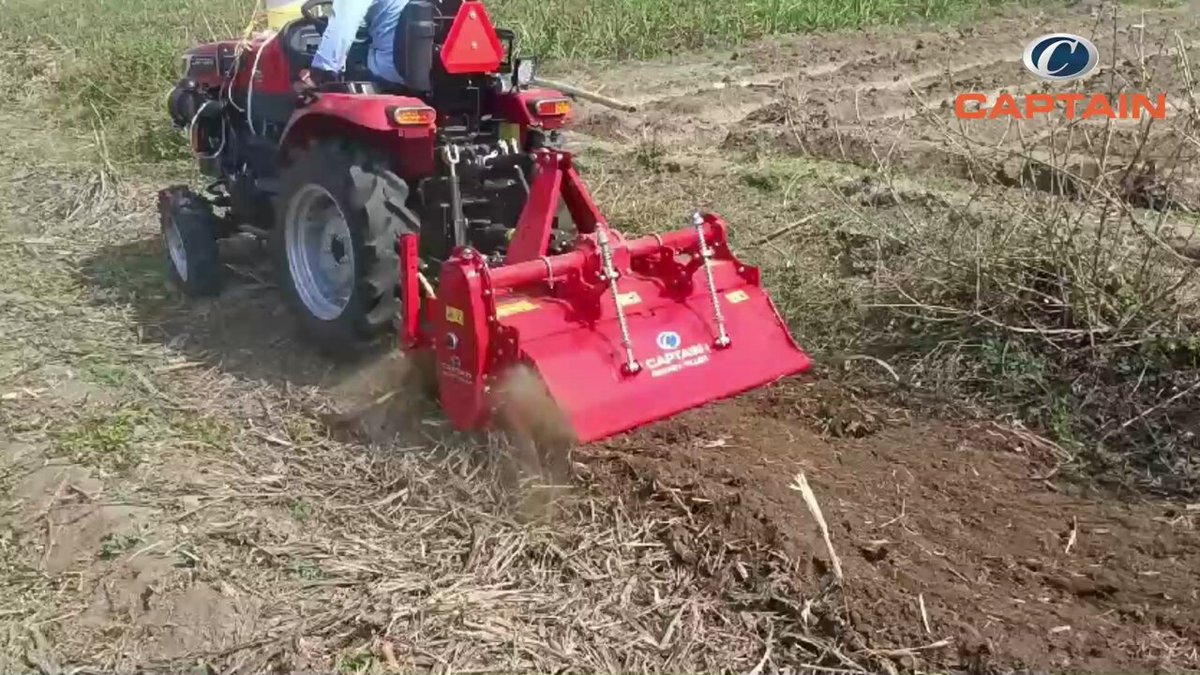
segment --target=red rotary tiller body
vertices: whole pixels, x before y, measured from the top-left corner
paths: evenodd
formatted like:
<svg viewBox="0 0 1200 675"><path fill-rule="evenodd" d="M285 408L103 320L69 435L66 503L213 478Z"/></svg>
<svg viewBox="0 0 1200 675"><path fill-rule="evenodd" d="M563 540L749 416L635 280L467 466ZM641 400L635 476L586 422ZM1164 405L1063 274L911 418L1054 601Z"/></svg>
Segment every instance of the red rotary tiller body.
<svg viewBox="0 0 1200 675"><path fill-rule="evenodd" d="M493 393L508 368L524 364L535 371L572 428L574 440L585 444L808 370L811 361L795 342L760 282L759 269L742 264L729 249L725 223L717 216L696 214L690 226L667 234L627 239L607 225L573 167L570 155L560 150L541 149L527 202L503 266L489 268L482 256L468 248L459 249L442 268L436 298L425 298L422 322L416 236L405 236L400 245L405 302L404 339L409 348L434 350L441 403L453 425L463 430L487 427L497 404ZM562 255L546 256L552 223L563 199L579 232L574 250Z"/></svg>

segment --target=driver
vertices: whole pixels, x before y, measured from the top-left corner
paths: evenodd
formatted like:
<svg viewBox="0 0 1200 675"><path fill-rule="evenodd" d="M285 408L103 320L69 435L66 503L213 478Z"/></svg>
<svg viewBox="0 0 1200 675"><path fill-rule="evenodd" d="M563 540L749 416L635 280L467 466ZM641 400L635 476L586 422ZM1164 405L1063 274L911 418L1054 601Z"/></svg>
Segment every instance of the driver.
<svg viewBox="0 0 1200 675"><path fill-rule="evenodd" d="M367 66L376 83L388 86L403 85L403 79L395 68L394 47L394 37L401 13L409 0L332 0L332 15L324 32L309 73L309 85L317 85L337 80L344 73L347 56L356 38L359 29L365 21L370 35L370 46Z"/></svg>

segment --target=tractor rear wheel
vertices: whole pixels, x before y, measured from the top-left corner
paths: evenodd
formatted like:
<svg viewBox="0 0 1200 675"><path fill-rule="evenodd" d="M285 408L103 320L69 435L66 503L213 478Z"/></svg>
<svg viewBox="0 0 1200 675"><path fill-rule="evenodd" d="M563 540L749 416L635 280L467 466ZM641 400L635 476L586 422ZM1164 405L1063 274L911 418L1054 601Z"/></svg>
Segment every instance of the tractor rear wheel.
<svg viewBox="0 0 1200 675"><path fill-rule="evenodd" d="M419 229L419 222L406 206L409 192L407 184L388 169L384 161L350 145L326 141L316 143L298 155L283 174L272 244L282 287L307 336L332 357L351 357L385 334L396 334L399 314L399 260L396 248L398 235Z"/></svg>

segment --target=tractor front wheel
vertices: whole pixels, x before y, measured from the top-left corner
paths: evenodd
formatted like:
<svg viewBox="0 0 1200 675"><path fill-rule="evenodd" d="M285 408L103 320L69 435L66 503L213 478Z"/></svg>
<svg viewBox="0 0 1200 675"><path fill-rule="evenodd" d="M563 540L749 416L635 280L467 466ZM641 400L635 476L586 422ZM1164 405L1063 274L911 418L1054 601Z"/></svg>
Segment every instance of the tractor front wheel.
<svg viewBox="0 0 1200 675"><path fill-rule="evenodd" d="M159 193L159 208L162 246L168 274L174 285L192 297L210 297L219 294L222 280L217 239L218 221L212 210L193 193L185 188L173 187Z"/></svg>
<svg viewBox="0 0 1200 675"><path fill-rule="evenodd" d="M408 184L386 168L385 163L351 147L331 142L318 143L298 155L283 175L272 244L283 289L307 336L331 356L352 356L385 334L395 334L398 317L399 260L396 248L398 235L416 230L418 222L406 207Z"/></svg>

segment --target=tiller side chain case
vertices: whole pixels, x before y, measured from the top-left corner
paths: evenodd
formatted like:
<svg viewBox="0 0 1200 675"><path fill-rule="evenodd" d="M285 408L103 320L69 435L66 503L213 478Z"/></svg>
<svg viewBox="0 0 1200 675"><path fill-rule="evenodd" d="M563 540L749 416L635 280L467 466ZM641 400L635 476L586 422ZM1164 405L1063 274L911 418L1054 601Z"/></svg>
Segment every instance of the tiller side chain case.
<svg viewBox="0 0 1200 675"><path fill-rule="evenodd" d="M717 216L696 214L692 227L665 234L627 240L606 225L565 152L547 149L539 154L536 176L504 266L490 269L478 253L462 248L442 267L437 301L429 304L442 406L457 429L478 429L487 425L496 406L492 391L508 369L522 364L535 370L573 431L573 440L585 444L811 369L810 359L794 342L783 319L761 287L759 269L742 264L729 249L725 223ZM576 249L564 255L544 256L560 197L564 199L579 233ZM410 311L405 324L415 330L418 317Z"/></svg>

